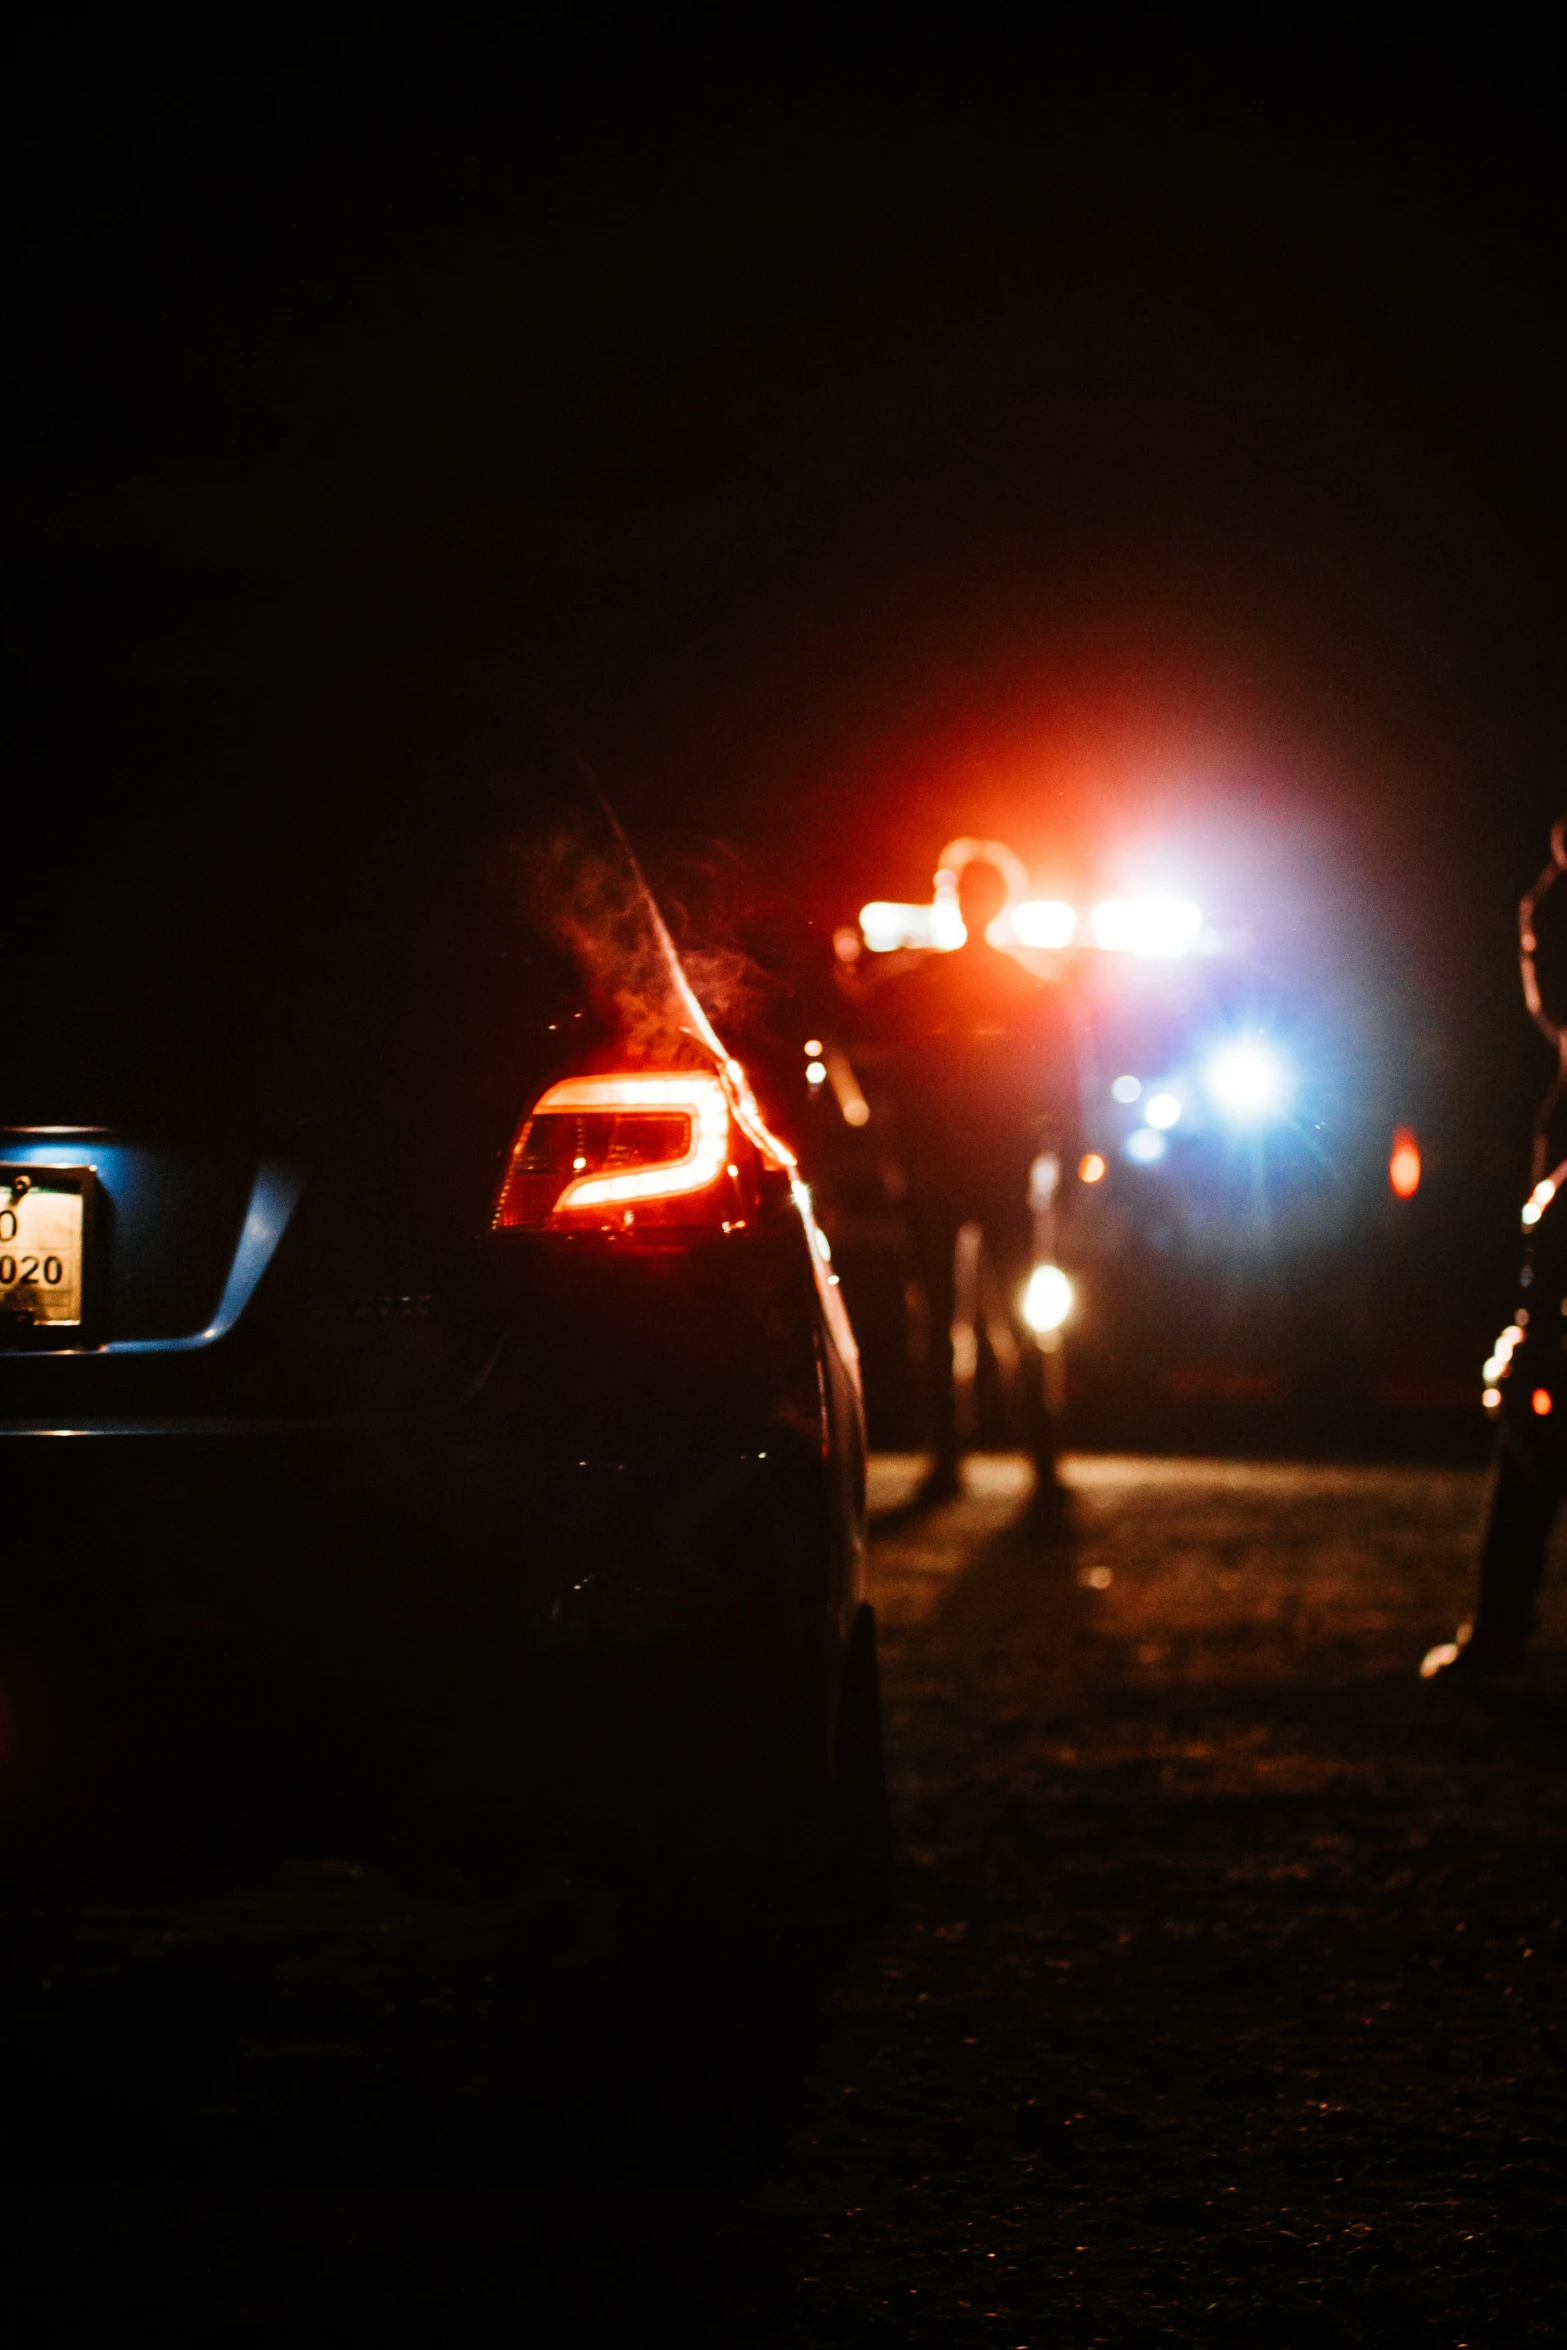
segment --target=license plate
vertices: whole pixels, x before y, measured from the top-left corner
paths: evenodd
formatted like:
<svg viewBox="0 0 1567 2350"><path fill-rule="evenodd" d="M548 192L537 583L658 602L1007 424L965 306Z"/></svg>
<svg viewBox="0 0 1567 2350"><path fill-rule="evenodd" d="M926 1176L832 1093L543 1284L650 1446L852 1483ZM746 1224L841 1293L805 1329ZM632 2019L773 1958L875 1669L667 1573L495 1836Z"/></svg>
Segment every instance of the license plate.
<svg viewBox="0 0 1567 2350"><path fill-rule="evenodd" d="M46 1176L35 1177L15 1169L0 1173L0 1315L14 1316L35 1326L75 1325L81 1322L85 1200L82 1188L52 1188Z"/></svg>

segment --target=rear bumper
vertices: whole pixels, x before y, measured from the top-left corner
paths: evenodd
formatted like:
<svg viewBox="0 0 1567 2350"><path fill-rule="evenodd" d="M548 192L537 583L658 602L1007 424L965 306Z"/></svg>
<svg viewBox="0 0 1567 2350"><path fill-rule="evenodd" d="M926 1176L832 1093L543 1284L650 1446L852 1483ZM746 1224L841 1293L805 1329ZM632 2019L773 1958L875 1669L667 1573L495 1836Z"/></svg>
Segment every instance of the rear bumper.
<svg viewBox="0 0 1567 2350"><path fill-rule="evenodd" d="M828 1598L811 1555L832 1540L821 1450L780 1424L741 1440L663 1449L653 1456L532 1454L499 1442L480 1416L454 1415L431 1421L115 1423L72 1429L7 1427L0 1455L6 1482L6 1562L0 1566L0 1622L24 1599L46 1599L90 1633L104 1586L113 1584L118 1620L142 1598L154 1615L170 1586L201 1596L200 1604L313 1624L341 1618L369 1632L383 1615L416 1609L448 1659L478 1636L512 1650L666 1646L737 1636L748 1619L767 1619ZM467 1638L451 1619L458 1594Z"/></svg>
<svg viewBox="0 0 1567 2350"><path fill-rule="evenodd" d="M30 1360L9 1366L0 1448L13 1572L0 1556L0 1625L33 1592L68 1612L84 1637L99 1615L94 1589L114 1579L117 1609L157 1614L172 1583L196 1606L362 1642L401 1626L443 1676L466 1658L616 1649L782 1649L841 1630L858 1596L858 1407L821 1328L811 1258L793 1213L772 1237L708 1250L638 1255L525 1247L484 1254L484 1279L465 1309L265 1323L191 1361Z"/></svg>
<svg viewBox="0 0 1567 2350"><path fill-rule="evenodd" d="M0 1845L60 1807L107 1837L239 1783L239 1812L220 1808L220 1837L246 1808L302 1821L308 1848L364 1849L355 1821L384 1820L400 1838L422 1817L439 1848L459 1821L525 1813L527 1835L591 1814L720 1815L790 1755L806 1783L817 1770L859 1585L858 1405L816 1321L809 1264L794 1247L604 1265L539 1259L536 1290L451 1331L437 1319L330 1330L338 1379L262 1380L244 1350L163 1364L19 1364L0 1431L6 1502L0 1604ZM375 1396L376 1409L255 1413L252 1397ZM408 1392L442 1362L441 1394Z"/></svg>
<svg viewBox="0 0 1567 2350"><path fill-rule="evenodd" d="M5 1447L8 1537L0 1573L0 1848L18 1854L99 1848L129 1858L144 1841L242 1843L246 1821L303 1849L551 1850L597 1839L646 1844L674 1820L681 1848L745 1835L752 1788L787 1765L810 1779L835 1675L834 1538L821 1453L782 1430L768 1443L645 1459L494 1457L469 1427L412 1435L406 1428L15 1435Z"/></svg>

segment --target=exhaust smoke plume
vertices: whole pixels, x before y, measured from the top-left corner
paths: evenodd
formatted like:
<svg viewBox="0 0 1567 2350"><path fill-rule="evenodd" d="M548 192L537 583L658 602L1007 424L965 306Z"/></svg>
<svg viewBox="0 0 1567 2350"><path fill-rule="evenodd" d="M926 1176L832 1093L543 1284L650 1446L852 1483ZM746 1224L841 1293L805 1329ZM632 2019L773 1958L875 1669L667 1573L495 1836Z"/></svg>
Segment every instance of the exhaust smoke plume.
<svg viewBox="0 0 1567 2350"><path fill-rule="evenodd" d="M601 803L551 827L532 854L531 913L567 948L583 975L598 1013L610 1024L634 1065L669 1067L702 1066L727 1057L683 966L629 843L609 808Z"/></svg>

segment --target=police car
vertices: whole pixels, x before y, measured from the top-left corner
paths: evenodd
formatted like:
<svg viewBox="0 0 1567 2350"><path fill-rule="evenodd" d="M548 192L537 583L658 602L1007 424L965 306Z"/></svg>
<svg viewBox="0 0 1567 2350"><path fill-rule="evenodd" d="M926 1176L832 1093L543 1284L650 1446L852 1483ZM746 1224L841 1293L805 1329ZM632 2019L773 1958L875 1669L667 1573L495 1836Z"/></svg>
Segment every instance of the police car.
<svg viewBox="0 0 1567 2350"><path fill-rule="evenodd" d="M1351 1060L1321 1005L1260 969L1244 937L1214 929L1197 905L1174 896L1102 897L1084 906L1035 893L1022 862L1005 843L962 838L943 849L929 903L871 902L835 936L837 1008L806 1041L805 1085L818 1106L806 1156L865 1357L873 1434L888 1443L920 1441L910 1356L920 1347L919 1303L906 1278L904 1149L893 1104L880 1088L869 1005L911 963L962 943L956 879L970 859L996 866L1009 895L988 936L1064 994L1076 1042L1082 1147L1074 1166L1060 1170L1048 1314L1065 1328L1074 1433L1121 1441L1243 1413L1263 1428L1307 1400L1331 1408L1376 1378L1365 1281L1313 1278L1331 1260L1338 1273L1378 1240L1390 1193L1408 1199L1420 1184L1419 1144L1401 1129L1390 1174L1381 1105L1356 1097L1342 1074ZM982 1328L960 1358L977 1360L970 1418L976 1441L1008 1441L1014 1422Z"/></svg>

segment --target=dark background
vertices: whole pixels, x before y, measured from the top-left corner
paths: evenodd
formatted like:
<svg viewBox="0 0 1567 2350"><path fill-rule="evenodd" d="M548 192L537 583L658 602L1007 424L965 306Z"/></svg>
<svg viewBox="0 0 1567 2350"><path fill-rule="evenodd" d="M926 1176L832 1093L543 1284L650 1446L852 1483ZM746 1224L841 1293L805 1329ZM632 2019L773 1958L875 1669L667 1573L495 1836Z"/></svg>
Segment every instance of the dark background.
<svg viewBox="0 0 1567 2350"><path fill-rule="evenodd" d="M640 31L576 7L571 31L331 35L253 14L204 29L74 8L10 17L5 67L8 701L67 706L108 670L206 682L429 679L559 719L622 807L686 944L744 966L780 1032L801 1000L780 991L868 895L921 896L947 836L997 831L1064 888L1168 877L1331 1007L1363 1099L1420 1127L1428 1175L1388 1284L1421 1355L1469 1366L1506 1313L1531 1110L1548 1068L1516 993L1512 917L1561 805L1558 102L1549 63L1504 31L1461 51L1304 30L1156 40L1132 20L1007 51L897 23L740 33L658 10ZM566 1998L519 1923L409 1902L347 1862L219 1899L1 1918L14 2291L58 2335L71 2309L154 2310L166 2338L305 2339L332 2315L481 2312L583 2339L677 2310L684 2339L1017 2344L1041 2339L1319 2344L1559 2338L1561 1703L1536 1691L1477 1705L1412 1671L1469 1603L1481 1481L1469 1474L1077 1458L1077 1550L1018 1543L1004 1464L977 1465L957 1519L874 1545L903 1909L837 1994L830 2035L725 1951L670 2010L658 1985L616 2010L591 1969ZM3 800L5 901L51 889L51 843L120 782L85 772L69 805ZM697 2010L727 2099L754 2045L787 2113L710 2153ZM239 859L259 813L213 775L211 827Z"/></svg>
<svg viewBox="0 0 1567 2350"><path fill-rule="evenodd" d="M1561 367L1554 284L1559 176L1544 67L1526 54L1379 50L1298 32L1247 45L1140 33L1006 50L909 26L777 39L674 18L638 29L578 12L570 35L493 27L379 36L136 25L83 10L25 20L10 35L11 656L21 690L66 693L108 666L199 677L433 674L556 716L625 813L686 941L788 971L869 895L922 896L945 837L996 831L1064 889L1168 878L1255 936L1262 960L1332 998L1368 1099L1418 1124L1427 1152L1427 1247L1467 1332L1504 1313L1528 1112L1547 1071L1512 972L1512 913L1558 811Z"/></svg>

